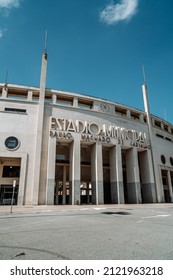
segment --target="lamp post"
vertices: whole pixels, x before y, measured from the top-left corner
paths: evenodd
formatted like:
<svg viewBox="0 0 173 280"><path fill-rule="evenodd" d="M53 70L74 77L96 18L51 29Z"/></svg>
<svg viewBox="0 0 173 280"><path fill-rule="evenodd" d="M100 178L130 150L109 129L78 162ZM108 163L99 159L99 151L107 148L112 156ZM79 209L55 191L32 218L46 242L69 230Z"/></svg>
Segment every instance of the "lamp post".
<svg viewBox="0 0 173 280"><path fill-rule="evenodd" d="M13 189L11 202L11 206L10 213L12 213L13 202L14 200L14 196L16 184L16 180L13 180Z"/></svg>

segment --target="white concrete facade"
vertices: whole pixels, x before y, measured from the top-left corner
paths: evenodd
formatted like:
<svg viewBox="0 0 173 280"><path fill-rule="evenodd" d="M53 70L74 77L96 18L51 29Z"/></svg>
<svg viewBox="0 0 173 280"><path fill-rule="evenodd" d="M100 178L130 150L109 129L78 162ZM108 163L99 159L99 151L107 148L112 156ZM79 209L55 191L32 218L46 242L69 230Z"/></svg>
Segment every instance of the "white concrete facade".
<svg viewBox="0 0 173 280"><path fill-rule="evenodd" d="M145 112L121 105L114 102L80 94L56 90L46 89L46 77L47 57L45 53L42 59L41 83L39 88L7 84L9 85L0 84L0 201L0 205L10 204L14 179L16 183L14 204L23 205L38 205L73 204L147 203L173 202L173 125L151 115L152 144L149 137L147 118ZM154 171L152 159L152 152L154 156Z"/></svg>

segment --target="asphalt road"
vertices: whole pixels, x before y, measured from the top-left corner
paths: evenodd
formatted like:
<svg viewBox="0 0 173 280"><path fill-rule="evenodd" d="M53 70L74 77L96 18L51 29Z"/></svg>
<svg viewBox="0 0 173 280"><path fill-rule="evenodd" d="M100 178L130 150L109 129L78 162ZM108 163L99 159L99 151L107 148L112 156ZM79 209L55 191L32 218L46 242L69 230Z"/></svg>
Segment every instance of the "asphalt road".
<svg viewBox="0 0 173 280"><path fill-rule="evenodd" d="M166 207L166 203L164 206L148 206L136 207L130 205L125 208L118 208L94 207L68 210L53 211L25 213L17 213L6 215L0 214L0 259L3 260L62 260L102 260L143 259L148 260L155 259L173 260L173 206Z"/></svg>

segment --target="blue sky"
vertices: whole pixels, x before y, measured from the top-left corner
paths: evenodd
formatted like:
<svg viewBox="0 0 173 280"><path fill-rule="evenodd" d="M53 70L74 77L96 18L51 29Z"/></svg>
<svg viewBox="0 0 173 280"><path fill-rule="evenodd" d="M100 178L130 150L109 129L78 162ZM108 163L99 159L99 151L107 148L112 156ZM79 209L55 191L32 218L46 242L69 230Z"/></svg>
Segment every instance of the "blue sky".
<svg viewBox="0 0 173 280"><path fill-rule="evenodd" d="M7 69L8 69L8 82L33 86L39 86L41 57L44 47L45 30L48 29L48 60L47 87L57 89L86 94L107 99L143 110L143 102L141 88L143 80L141 64L144 64L148 89L151 113L173 123L173 112L172 108L173 98L173 0L167 0L41 0L0 0L0 81L4 83Z"/></svg>

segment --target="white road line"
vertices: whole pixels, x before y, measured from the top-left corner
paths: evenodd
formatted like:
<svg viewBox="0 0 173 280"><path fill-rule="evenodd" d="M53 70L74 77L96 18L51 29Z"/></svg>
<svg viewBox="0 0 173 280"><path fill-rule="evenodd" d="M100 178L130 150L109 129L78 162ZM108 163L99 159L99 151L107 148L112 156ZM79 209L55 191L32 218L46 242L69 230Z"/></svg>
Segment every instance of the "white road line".
<svg viewBox="0 0 173 280"><path fill-rule="evenodd" d="M152 216L140 217L143 219L153 218L162 217L167 217L172 215L168 214L160 214L158 215Z"/></svg>
<svg viewBox="0 0 173 280"><path fill-rule="evenodd" d="M170 214L162 214L158 215L152 216L141 217L141 220L140 220L136 222L140 223L145 221L145 219L149 219L163 217L163 218L171 216Z"/></svg>
<svg viewBox="0 0 173 280"><path fill-rule="evenodd" d="M0 228L0 231L5 230L21 227L26 227L31 225L35 225L48 223L56 220L60 218L60 216L57 217L57 216L53 218L45 221L45 220L38 222L25 223L12 226L9 226ZM64 219L64 216L63 217Z"/></svg>

